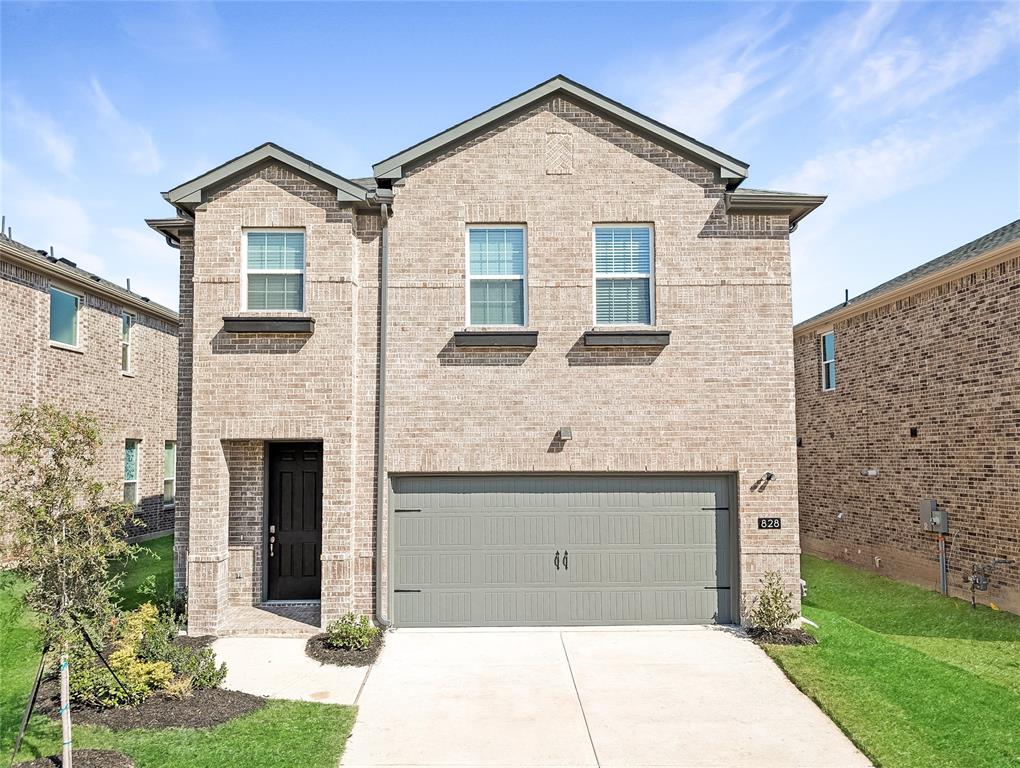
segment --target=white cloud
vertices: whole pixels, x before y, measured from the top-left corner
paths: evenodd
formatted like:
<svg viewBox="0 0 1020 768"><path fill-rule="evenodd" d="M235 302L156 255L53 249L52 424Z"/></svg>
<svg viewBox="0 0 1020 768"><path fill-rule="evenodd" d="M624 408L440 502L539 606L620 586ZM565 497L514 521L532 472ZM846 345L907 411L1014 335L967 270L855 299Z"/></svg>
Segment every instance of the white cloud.
<svg viewBox="0 0 1020 768"><path fill-rule="evenodd" d="M129 254L132 260L144 264L157 264L161 262L169 261L176 264L178 252L166 245L165 239L147 228L143 229L133 229L125 227L112 227L109 232L119 251Z"/></svg>
<svg viewBox="0 0 1020 768"><path fill-rule="evenodd" d="M881 112L915 107L978 75L995 64L1009 48L1017 45L1020 26L1020 11L1017 6L994 7L977 22L967 22L963 28L929 34L926 39L919 39L913 34L894 38L874 50L851 72L832 89L831 96L837 108L846 111L881 102L886 106Z"/></svg>
<svg viewBox="0 0 1020 768"><path fill-rule="evenodd" d="M126 170L140 174L150 174L159 171L163 165L159 152L149 131L141 125L126 118L113 103L97 79L91 78L90 99L106 134L109 151L122 162Z"/></svg>
<svg viewBox="0 0 1020 768"><path fill-rule="evenodd" d="M877 136L846 146L829 149L804 162L798 170L769 182L769 187L827 194L830 198L814 216L807 241L824 236L832 225L849 211L884 200L911 189L929 184L947 175L970 154L984 136L1002 119L1003 110L960 114L952 120L915 119L894 124Z"/></svg>
<svg viewBox="0 0 1020 768"><path fill-rule="evenodd" d="M63 131L55 121L33 109L18 94L9 94L8 104L4 115L8 124L20 132L43 153L56 170L67 176L72 176L75 159L75 147L72 138Z"/></svg>

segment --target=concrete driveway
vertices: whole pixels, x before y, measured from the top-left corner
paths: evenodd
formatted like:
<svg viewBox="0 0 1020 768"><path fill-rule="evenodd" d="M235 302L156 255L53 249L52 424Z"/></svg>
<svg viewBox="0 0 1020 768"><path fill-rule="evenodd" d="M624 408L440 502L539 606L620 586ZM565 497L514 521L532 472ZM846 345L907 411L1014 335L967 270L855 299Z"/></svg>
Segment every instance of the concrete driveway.
<svg viewBox="0 0 1020 768"><path fill-rule="evenodd" d="M341 765L351 768L373 766L589 766L596 768L654 766L746 766L750 768L860 768L871 764L812 702L800 693L757 646L719 627L661 629L399 630L390 634L381 657L370 672L359 697L359 715Z"/></svg>

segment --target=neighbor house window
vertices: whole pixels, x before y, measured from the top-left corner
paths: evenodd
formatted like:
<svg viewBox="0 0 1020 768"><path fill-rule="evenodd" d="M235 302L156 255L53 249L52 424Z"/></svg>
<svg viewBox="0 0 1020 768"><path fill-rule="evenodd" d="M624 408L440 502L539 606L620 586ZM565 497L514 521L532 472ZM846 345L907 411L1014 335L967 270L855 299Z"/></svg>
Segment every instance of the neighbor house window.
<svg viewBox="0 0 1020 768"><path fill-rule="evenodd" d="M835 338L834 332L830 331L821 335L821 352L822 386L822 390L834 390L836 386Z"/></svg>
<svg viewBox="0 0 1020 768"><path fill-rule="evenodd" d="M245 232L244 277L244 309L252 310L302 311L304 307L303 294L304 283L305 243L303 232L272 231L253 232Z"/></svg>
<svg viewBox="0 0 1020 768"><path fill-rule="evenodd" d="M54 287L49 289L50 301L50 341L71 346L78 346L78 320L81 303L81 297Z"/></svg>
<svg viewBox="0 0 1020 768"><path fill-rule="evenodd" d="M134 321L134 316L128 313L122 313L122 320L121 358L122 372L129 372L131 369L131 334Z"/></svg>
<svg viewBox="0 0 1020 768"><path fill-rule="evenodd" d="M175 501L176 447L175 441L165 441L164 448L164 477L163 500L165 506L173 505Z"/></svg>
<svg viewBox="0 0 1020 768"><path fill-rule="evenodd" d="M506 325L524 326L526 322L526 232L524 227L486 226L474 226L467 229L467 270L468 326Z"/></svg>
<svg viewBox="0 0 1020 768"><path fill-rule="evenodd" d="M138 504L138 469L139 463L140 441L136 439L126 439L125 443L124 464L124 502L132 504Z"/></svg>
<svg viewBox="0 0 1020 768"><path fill-rule="evenodd" d="M595 275L594 300L596 325L632 324L651 325L654 317L653 250L653 235L651 226L617 225L599 225L594 228L594 267Z"/></svg>

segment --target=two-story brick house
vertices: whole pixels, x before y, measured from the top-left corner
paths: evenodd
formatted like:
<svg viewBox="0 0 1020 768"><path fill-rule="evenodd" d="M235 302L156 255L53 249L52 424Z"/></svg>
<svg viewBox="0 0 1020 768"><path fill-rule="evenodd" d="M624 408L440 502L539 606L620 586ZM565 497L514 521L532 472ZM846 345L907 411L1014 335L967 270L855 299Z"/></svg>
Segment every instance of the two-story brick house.
<svg viewBox="0 0 1020 768"><path fill-rule="evenodd" d="M138 537L167 532L173 527L174 511L176 441L177 335L178 313L78 267L75 263L0 235L0 314L4 329L4 343L0 348L0 433L5 434L9 417L21 407L48 403L69 411L83 411L95 416L102 441L96 475L105 484L109 498L137 503L136 516L144 525L129 532Z"/></svg>
<svg viewBox="0 0 1020 768"><path fill-rule="evenodd" d="M307 606L316 625L351 609L402 626L730 622L740 620L764 570L779 570L795 593L799 575L789 232L823 197L738 189L749 166L562 77L556 77L375 165L371 179L349 180L269 143L164 193L181 217L151 224L180 245L182 320L176 577L189 588L190 632L222 634L272 628L272 614Z"/></svg>
<svg viewBox="0 0 1020 768"><path fill-rule="evenodd" d="M974 597L1020 613L1020 219L919 266L796 326L795 339L801 535L804 551L970 599L973 572L990 577ZM931 526L932 501L940 524ZM944 553L940 561L940 531Z"/></svg>

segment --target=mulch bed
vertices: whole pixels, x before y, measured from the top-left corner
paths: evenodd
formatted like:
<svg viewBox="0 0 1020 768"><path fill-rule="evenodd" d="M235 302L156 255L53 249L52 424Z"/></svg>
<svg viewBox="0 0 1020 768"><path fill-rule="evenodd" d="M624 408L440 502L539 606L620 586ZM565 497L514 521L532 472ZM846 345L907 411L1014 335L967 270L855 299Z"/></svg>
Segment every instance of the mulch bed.
<svg viewBox="0 0 1020 768"><path fill-rule="evenodd" d="M123 754L112 750L74 749L72 753L74 768L135 768L135 761ZM15 764L14 768L62 768L62 755L53 755Z"/></svg>
<svg viewBox="0 0 1020 768"><path fill-rule="evenodd" d="M343 666L366 666L374 663L380 652L384 643L384 632L379 632L369 648L363 651L349 651L333 647L327 643L328 635L324 633L311 637L307 642L305 648L306 655L313 659L322 663Z"/></svg>
<svg viewBox="0 0 1020 768"><path fill-rule="evenodd" d="M137 705L102 709L72 706L73 722L79 724L100 725L115 731L122 731L140 728L151 729L182 728L206 728L219 725L262 708L267 703L265 698L241 692L222 689L199 689L184 699L174 699L157 692ZM43 682L35 710L53 719L59 719L59 680L53 678Z"/></svg>
<svg viewBox="0 0 1020 768"><path fill-rule="evenodd" d="M758 645L787 645L796 646L817 644L817 639L807 632L801 629L785 629L778 632L771 632L760 629L753 628L746 631L748 636Z"/></svg>

